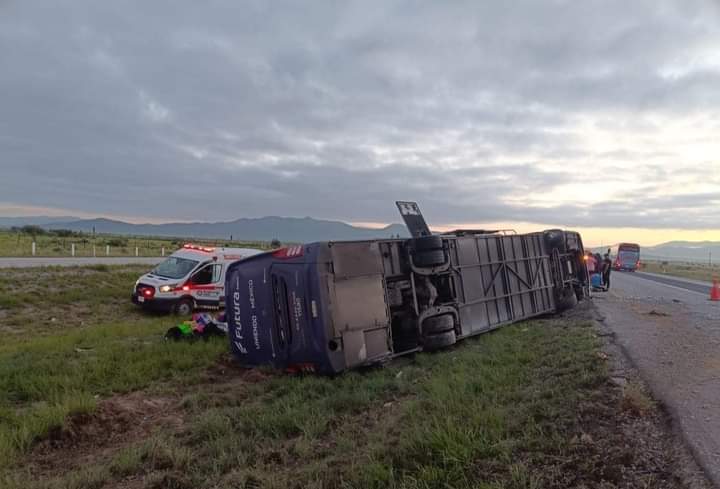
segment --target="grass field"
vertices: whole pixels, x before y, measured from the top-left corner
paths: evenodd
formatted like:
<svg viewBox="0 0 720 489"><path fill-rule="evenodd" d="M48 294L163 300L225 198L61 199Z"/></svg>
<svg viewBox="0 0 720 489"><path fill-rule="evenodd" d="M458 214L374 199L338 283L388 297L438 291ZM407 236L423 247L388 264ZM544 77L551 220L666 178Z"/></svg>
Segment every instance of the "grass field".
<svg viewBox="0 0 720 489"><path fill-rule="evenodd" d="M715 278L720 278L720 264L710 265L702 263L661 262L659 261L643 261L641 271L669 275L703 281L710 282Z"/></svg>
<svg viewBox="0 0 720 489"><path fill-rule="evenodd" d="M639 414L652 409L652 402L636 388L631 399L608 381L607 365L592 324L581 317L546 319L513 325L436 354L420 354L377 368L330 377L284 375L264 370L243 371L226 355L226 342L167 343L161 335L177 318L143 314L128 303L132 285L142 266L5 270L0 295L0 327L5 341L0 345L0 488L139 488L418 488L654 487L666 478L657 459L646 460L645 441L623 427L649 422Z"/></svg>
<svg viewBox="0 0 720 489"><path fill-rule="evenodd" d="M95 236L88 234L82 234L67 236L49 233L33 236L29 234L0 229L0 257L27 257L32 256L32 242L36 241L36 256L50 257L61 256L71 256L71 246L75 243L75 256L81 257L106 256L106 246L109 246L109 256L135 256L135 248L138 247L138 256L160 256L164 247L166 256L188 242L217 246L247 247L265 249L269 249L269 243L248 241L208 240L200 240L188 238L163 238L141 237L106 235L99 234Z"/></svg>
<svg viewBox="0 0 720 489"><path fill-rule="evenodd" d="M69 414L91 411L98 397L145 387L154 381L163 381L214 361L226 345L216 341L198 345L169 345L162 340L162 333L178 319L167 317L141 315L129 301L134 281L147 269L140 266L98 266L84 267L3 270L4 279L0 285L0 334L4 335L0 348L0 466L28 449L35 440L63 422Z"/></svg>

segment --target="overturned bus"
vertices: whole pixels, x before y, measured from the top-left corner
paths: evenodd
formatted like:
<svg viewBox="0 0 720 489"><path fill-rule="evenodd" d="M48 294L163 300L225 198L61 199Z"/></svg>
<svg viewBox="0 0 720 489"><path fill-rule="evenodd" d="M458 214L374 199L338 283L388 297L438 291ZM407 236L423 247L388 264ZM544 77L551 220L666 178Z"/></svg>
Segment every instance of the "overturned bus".
<svg viewBox="0 0 720 489"><path fill-rule="evenodd" d="M361 241L319 242L288 247L254 256L230 265L226 277L226 311L231 349L244 366L269 365L283 369L333 373L356 367L382 362L397 356L419 351L437 350L454 344L458 341L517 321L570 308L587 293L588 282L581 236L575 232L556 230L524 234L477 230L460 230L440 235L432 235L415 202L397 202L413 238Z"/></svg>

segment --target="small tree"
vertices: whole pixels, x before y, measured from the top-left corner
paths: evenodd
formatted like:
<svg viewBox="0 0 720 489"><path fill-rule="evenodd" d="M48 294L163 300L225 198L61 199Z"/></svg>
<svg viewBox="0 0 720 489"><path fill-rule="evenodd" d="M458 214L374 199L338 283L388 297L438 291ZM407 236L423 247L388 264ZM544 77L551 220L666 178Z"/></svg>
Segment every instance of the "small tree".
<svg viewBox="0 0 720 489"><path fill-rule="evenodd" d="M22 233L31 235L34 239L36 235L41 235L45 234L45 230L39 226L35 225L24 225L26 226L22 226L21 231Z"/></svg>

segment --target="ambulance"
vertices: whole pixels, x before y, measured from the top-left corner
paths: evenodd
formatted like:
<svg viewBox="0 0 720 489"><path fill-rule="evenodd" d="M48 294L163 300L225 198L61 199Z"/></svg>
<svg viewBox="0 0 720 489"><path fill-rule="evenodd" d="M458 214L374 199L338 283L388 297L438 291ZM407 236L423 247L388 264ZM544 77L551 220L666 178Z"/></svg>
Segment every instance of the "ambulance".
<svg viewBox="0 0 720 489"><path fill-rule="evenodd" d="M146 309L175 313L181 315L188 315L196 309L214 309L223 308L225 303L225 277L228 266L233 262L264 252L261 250L245 248L211 247L189 244L185 244L182 248L173 253L150 272L142 276L136 281L132 295L132 302Z"/></svg>

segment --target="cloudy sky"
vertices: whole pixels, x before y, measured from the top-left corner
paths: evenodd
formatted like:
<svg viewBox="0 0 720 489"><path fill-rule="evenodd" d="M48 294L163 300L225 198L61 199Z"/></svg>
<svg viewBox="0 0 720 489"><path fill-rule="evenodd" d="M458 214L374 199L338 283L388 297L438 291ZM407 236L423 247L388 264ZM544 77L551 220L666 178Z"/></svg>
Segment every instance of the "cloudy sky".
<svg viewBox="0 0 720 489"><path fill-rule="evenodd" d="M61 1L0 0L0 215L52 214L120 217L136 221L219 220L270 215L305 216L368 223L398 222L393 202L398 199L418 200L430 222L439 226L494 224L526 230L553 224L581 229L591 242L631 239L649 243L672 239L720 239L720 4L715 1L478 1L294 1Z"/></svg>

